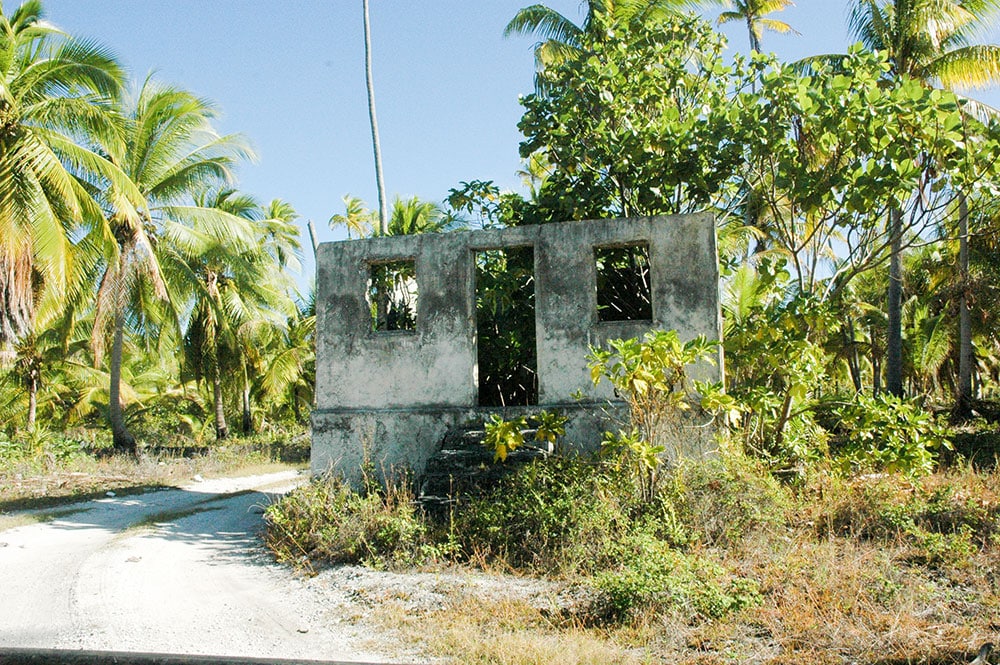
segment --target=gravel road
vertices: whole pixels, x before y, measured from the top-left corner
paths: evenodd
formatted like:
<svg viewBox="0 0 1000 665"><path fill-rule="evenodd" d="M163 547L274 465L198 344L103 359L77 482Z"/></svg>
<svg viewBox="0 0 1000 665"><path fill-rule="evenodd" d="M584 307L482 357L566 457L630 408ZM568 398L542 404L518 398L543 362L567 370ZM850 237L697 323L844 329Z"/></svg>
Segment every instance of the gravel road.
<svg viewBox="0 0 1000 665"><path fill-rule="evenodd" d="M0 532L0 646L155 652L164 653L357 661L393 660L359 625L351 622L342 603L332 602L329 591L272 563L259 544L262 507L304 479L297 471L287 471L259 476L205 480L181 489L160 490L138 495L107 498L46 511L53 519Z"/></svg>

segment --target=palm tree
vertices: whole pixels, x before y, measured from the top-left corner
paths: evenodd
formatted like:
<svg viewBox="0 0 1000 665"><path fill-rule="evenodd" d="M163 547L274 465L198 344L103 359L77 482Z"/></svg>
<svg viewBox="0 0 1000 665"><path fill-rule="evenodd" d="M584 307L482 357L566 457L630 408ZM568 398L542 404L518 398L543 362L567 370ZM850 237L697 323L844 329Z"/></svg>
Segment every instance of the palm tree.
<svg viewBox="0 0 1000 665"><path fill-rule="evenodd" d="M329 227L334 230L341 225L346 228L348 240L352 237L352 232L360 238L371 236L375 228L376 214L369 210L364 201L347 193L343 198L345 205L345 214L334 214L329 221Z"/></svg>
<svg viewBox="0 0 1000 665"><path fill-rule="evenodd" d="M718 25L733 22L742 22L746 24L749 35L751 51L761 52L761 41L765 30L781 34L791 33L798 34L788 23L766 17L770 14L795 5L791 0L723 0L724 4L733 8L721 13L717 20Z"/></svg>
<svg viewBox="0 0 1000 665"><path fill-rule="evenodd" d="M379 207L380 230L383 235L388 234L388 213L385 188L382 169L381 154L375 103L372 68L369 5L368 0L363 0L363 8L366 82L376 175L377 192Z"/></svg>
<svg viewBox="0 0 1000 665"><path fill-rule="evenodd" d="M405 200L398 196L393 201L387 229L382 235L411 235L423 233L435 233L451 229L463 223L456 218L446 215L441 206L433 202L422 200L415 196ZM346 227L349 239L353 231L360 238L369 237L374 234L374 213L368 209L364 201L356 197L346 195L343 199L346 206L346 215L336 214L332 216L329 222L331 229L341 226Z"/></svg>
<svg viewBox="0 0 1000 665"><path fill-rule="evenodd" d="M887 52L894 76L907 75L948 89L986 86L1000 79L1000 46L976 44L972 41L981 29L989 27L1000 12L1000 3L996 0L855 0L849 20L850 31L867 47Z"/></svg>
<svg viewBox="0 0 1000 665"><path fill-rule="evenodd" d="M282 326L295 307L288 296L290 285L261 242L261 224L256 219L260 209L252 198L229 189L202 192L195 201L203 209L214 211L214 215L191 216L186 223L169 222L166 229L166 238L173 249L170 261L170 273L176 276L177 289L190 299L192 310L184 337L185 361L197 378L211 382L215 430L218 441L227 438L229 431L225 416L223 377L241 371L245 396L248 383L244 345L260 326Z"/></svg>
<svg viewBox="0 0 1000 665"><path fill-rule="evenodd" d="M949 89L982 86L1000 80L1000 46L972 42L978 31L990 25L1000 12L1000 0L855 0L849 22L851 31L866 47L887 53L894 76L908 76ZM901 255L902 213L892 209L889 222L892 242L888 293L887 390L896 395L902 395L902 286ZM960 376L971 376L971 340L968 326L961 326L962 334L960 357ZM972 382L962 380L959 389L959 403L968 402ZM961 242L967 242L966 214L961 214ZM973 101L969 108L982 114L990 109ZM839 56L818 56L824 59L835 59Z"/></svg>
<svg viewBox="0 0 1000 665"><path fill-rule="evenodd" d="M298 227L293 222L299 217L292 205L280 199L274 199L255 216L250 209L240 214L256 221L261 237L261 247L270 261L274 273L270 281L285 285L287 301L280 304L281 311L293 311L291 304L296 294L286 272L300 272L301 246ZM236 330L236 339L240 356L241 382L242 432L247 435L254 431L251 406L252 376L257 377L268 371L271 358L269 352L274 340L288 339L289 335L285 325L277 325L273 317L245 317L244 321Z"/></svg>
<svg viewBox="0 0 1000 665"><path fill-rule="evenodd" d="M422 201L416 196L405 200L398 197L394 200L389 225L389 235L413 235L423 233L434 233L444 231L454 220L445 216L441 206L433 202Z"/></svg>
<svg viewBox="0 0 1000 665"><path fill-rule="evenodd" d="M315 340L316 324L314 291L310 291L305 302L299 305L294 315L288 319L287 324L274 339L274 344L268 350L268 358L259 380L260 390L264 398L277 405L283 400L287 401L296 422L303 422L303 410L312 406L314 397L315 373Z"/></svg>
<svg viewBox="0 0 1000 665"><path fill-rule="evenodd" d="M68 304L60 316L48 319L44 324L37 322L34 328L14 345L15 357L6 377L0 376L0 381L15 389L9 392L9 403L0 396L0 421L22 421L27 432L34 431L38 422L67 422L93 411L96 405L103 403L106 392L106 375L93 367L87 358L89 330L85 324L81 326L73 304Z"/></svg>
<svg viewBox="0 0 1000 665"><path fill-rule="evenodd" d="M263 218L261 222L265 249L276 263L279 269L299 272L301 268L302 248L299 228L294 222L300 217L291 204L281 199L273 199L262 211Z"/></svg>
<svg viewBox="0 0 1000 665"><path fill-rule="evenodd" d="M252 151L239 135L219 136L209 124L215 113L212 104L183 90L155 83L148 77L134 96L123 105L124 137L104 146L111 160L120 166L140 193L140 204L130 208L120 205L114 184L107 188L107 204L114 240L98 290L93 339L96 362L100 362L109 333L112 340L110 359L109 416L116 450L135 453L136 442L125 425L121 399L122 367L126 319L131 317L133 325L152 333L170 326L169 289L160 264L163 251L160 237L169 223L197 218L211 228L226 228L229 218L190 201L193 190L211 183L232 181L231 166L240 159L252 158Z"/></svg>
<svg viewBox="0 0 1000 665"><path fill-rule="evenodd" d="M684 8L697 4L696 0L586 0L587 12L582 24L578 26L571 20L560 13L542 4L534 4L519 10L504 29L504 36L521 35L536 35L542 40L535 45L535 59L536 71L540 72L545 68L573 58L579 55L583 36L599 30L599 21L594 20L596 15L603 15L616 21L626 21L637 19L653 18L680 11ZM536 91L540 94L546 93L539 77L536 73Z"/></svg>
<svg viewBox="0 0 1000 665"><path fill-rule="evenodd" d="M95 43L73 39L43 20L42 4L37 0L27 0L9 17L0 10L0 234L0 351L30 331L39 303L39 289L44 288L55 303L74 277L74 235L84 229L99 235L107 232L100 209L86 190L83 179L98 173L116 182L124 194L132 193L111 164L78 142L83 134L105 137L112 135L111 103L120 90L124 72L109 52Z"/></svg>

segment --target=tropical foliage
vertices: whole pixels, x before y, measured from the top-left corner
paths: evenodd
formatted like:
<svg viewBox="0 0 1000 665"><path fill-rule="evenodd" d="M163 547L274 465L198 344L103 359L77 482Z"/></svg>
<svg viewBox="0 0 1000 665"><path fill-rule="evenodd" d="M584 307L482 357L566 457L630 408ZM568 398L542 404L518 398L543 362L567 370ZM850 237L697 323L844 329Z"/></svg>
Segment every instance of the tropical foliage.
<svg viewBox="0 0 1000 665"><path fill-rule="evenodd" d="M958 92L997 80L1000 48L976 40L1000 8L993 0L853 0L848 25L861 42L846 53L787 63L759 52L765 32L795 32L779 17L790 1L593 0L578 23L540 4L515 13L504 34L536 36L536 93L521 100L525 193L503 191L492 181L470 179L451 191L445 204L402 196L374 211L350 195L329 223L355 237L447 231L473 224L498 227L601 217L711 211L717 216L723 278L725 382L735 441L779 472L797 474L817 460L844 453L856 465L899 465L853 447L870 422L926 424L917 416L961 405L965 415L1000 393L995 266L1000 125L989 109ZM304 420L312 400L314 305L295 290L300 248L294 207L278 198L266 204L238 189L235 167L254 156L245 136L218 134L211 102L151 78L131 85L105 48L67 36L42 21L39 2L26 2L0 24L4 92L0 191L0 341L4 374L0 403L10 431L109 420L116 448L132 452L144 415L172 405L184 430L225 438L236 422L245 434L282 419ZM496 388L485 400L503 406L530 401L536 389L530 255L482 252L477 258L481 369ZM733 21L746 24L753 55L733 55L714 25ZM911 454L914 468L926 469L926 458Z"/></svg>
<svg viewBox="0 0 1000 665"><path fill-rule="evenodd" d="M74 262L73 237L82 232L104 239L110 230L96 202L86 190L86 175L113 180L124 204L132 203L126 197L134 192L117 168L104 156L75 140L83 127L94 137L107 138L115 134L112 109L123 83L123 71L106 49L93 43L69 38L43 21L40 1L22 3L11 16L0 16L0 66L4 82L0 108L0 152L0 339L5 346L31 332L37 320L58 309L55 303L67 295L83 272Z"/></svg>
<svg viewBox="0 0 1000 665"><path fill-rule="evenodd" d="M550 166L530 198L513 204L476 180L453 192L453 200L469 210L480 209L511 224L712 209L716 213L724 273L726 388L741 404L737 434L745 450L766 459L775 469L799 474L808 462L850 451L862 431L837 414L877 411L881 422L911 423L915 441L938 441L920 436L913 404L925 414L988 395L994 345L972 321L989 315L960 316L971 303L985 303L973 291L976 248L995 234L1000 126L983 106L949 90L955 85L979 85L995 79L996 46L973 43L977 29L996 15L994 2L871 1L855 2L850 25L862 41L845 54L786 64L759 53L748 59L724 56L724 40L702 19L677 13L617 15L591 2L586 30L545 33L565 44L557 58L541 58L538 93L523 99L521 155ZM791 4L738 2L720 20L746 20L756 52L762 27L785 27L759 20ZM881 465L926 470L926 458L918 455ZM879 443L869 438L868 464L877 466ZM897 398L870 401L889 391ZM549 17L536 7L521 11ZM963 371L969 386L962 398Z"/></svg>
<svg viewBox="0 0 1000 665"><path fill-rule="evenodd" d="M0 59L5 83L0 104L4 124L0 189L0 367L3 371L0 405L9 434L36 428L110 423L115 450L135 453L138 445L132 431L150 411L172 412L174 421L195 435L211 419L218 439L228 434L224 413L240 407L244 433L291 401L286 417L304 418L312 391L303 388L311 364L312 314L298 308L296 286L286 271L298 271L300 248L293 207L279 199L264 207L250 196L234 191L236 165L254 157L245 136L218 134L212 125L216 111L209 101L151 78L129 87L120 64L100 45L67 36L44 20L40 2L31 1L0 17ZM254 413L252 400L267 405L269 411Z"/></svg>
<svg viewBox="0 0 1000 665"><path fill-rule="evenodd" d="M319 479L267 509L268 543L284 561L370 562L378 566L462 562L581 580L597 602L538 616L543 625L610 628L625 620L629 640L650 629L670 643L652 659L736 662L774 658L807 662L970 661L939 646L995 630L998 473L980 473L973 464L996 463L1000 386L1000 117L964 93L1000 78L1000 46L976 42L1000 11L998 0L850 0L849 28L860 42L846 52L787 63L760 52L765 32L794 33L778 16L790 0L588 0L580 25L541 4L523 8L509 22L505 34L536 36L535 93L522 99L523 194L474 178L458 184L443 205L413 197L388 204L380 181L378 210L349 195L329 223L352 238L439 232L474 224L492 228L604 217L711 211L718 221L724 340L684 339L672 330L608 342L580 360L631 412L622 430L605 435L598 457L561 455L555 443L574 429L557 413L490 418L482 434L496 461L493 487L448 506L446 521L420 511L406 479L381 484L367 473L362 493L336 479ZM4 478L21 478L20 468L56 467L99 448L131 453L179 436L208 449L208 440L261 431L242 443L210 446L216 456L253 454L255 438L270 452L284 425L305 423L314 400L316 303L294 283L301 252L294 206L278 197L265 204L239 187L235 168L254 156L245 136L218 134L211 102L151 78L132 84L105 47L66 35L44 21L39 0L26 0L10 15L0 9L0 455ZM481 402L501 410L538 401L531 248L482 249L474 258ZM596 300L610 318L602 293L647 318L650 257L618 247L594 257L607 267ZM369 290L375 327L413 324L405 287L414 263L387 262ZM679 421L727 424L715 459L677 462L666 435ZM452 644L504 642L499 628L522 627L513 606L488 613L489 633ZM715 26L733 21L747 26L752 54L733 56ZM723 385L695 383L689 367L723 360ZM557 452L518 466L527 427L534 427L537 448ZM368 50L368 92L376 162L380 162ZM971 463L933 474L961 454Z"/></svg>

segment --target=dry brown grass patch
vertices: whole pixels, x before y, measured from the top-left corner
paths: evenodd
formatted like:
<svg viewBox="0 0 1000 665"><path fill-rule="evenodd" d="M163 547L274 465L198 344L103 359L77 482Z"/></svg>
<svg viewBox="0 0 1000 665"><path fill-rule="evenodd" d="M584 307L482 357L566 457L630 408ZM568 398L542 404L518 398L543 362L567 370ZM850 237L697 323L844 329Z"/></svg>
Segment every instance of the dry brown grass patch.
<svg viewBox="0 0 1000 665"><path fill-rule="evenodd" d="M447 659L449 663L464 664L529 665L603 665L609 663L632 665L661 662L641 648L630 647L613 632L583 627L571 621L556 618L520 600L485 601L462 595L446 608L415 619L411 616L404 618L399 628L413 641L422 642L431 655Z"/></svg>

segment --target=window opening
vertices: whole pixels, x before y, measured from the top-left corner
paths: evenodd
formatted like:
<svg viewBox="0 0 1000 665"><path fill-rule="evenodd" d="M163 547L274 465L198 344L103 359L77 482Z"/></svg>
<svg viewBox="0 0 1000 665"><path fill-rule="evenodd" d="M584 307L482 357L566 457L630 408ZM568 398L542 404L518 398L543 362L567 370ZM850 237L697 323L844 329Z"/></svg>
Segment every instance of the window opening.
<svg viewBox="0 0 1000 665"><path fill-rule="evenodd" d="M367 298L371 314L372 330L377 332L398 331L412 331L416 330L418 292L414 259L375 263L371 264Z"/></svg>
<svg viewBox="0 0 1000 665"><path fill-rule="evenodd" d="M647 243L605 247L596 247L594 251L597 279L597 308L598 320L602 322L639 320L640 321L652 321L649 257L649 248Z"/></svg>
<svg viewBox="0 0 1000 665"><path fill-rule="evenodd" d="M538 400L537 357L535 325L534 253L532 247L521 247L479 251L475 253L478 384L479 406L536 405Z"/></svg>

